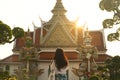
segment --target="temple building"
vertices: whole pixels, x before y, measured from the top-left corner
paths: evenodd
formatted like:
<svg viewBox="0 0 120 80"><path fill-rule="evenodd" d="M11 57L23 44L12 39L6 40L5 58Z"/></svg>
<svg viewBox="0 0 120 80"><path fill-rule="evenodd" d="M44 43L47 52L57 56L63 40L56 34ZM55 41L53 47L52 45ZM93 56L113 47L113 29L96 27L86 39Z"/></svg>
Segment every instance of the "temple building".
<svg viewBox="0 0 120 80"><path fill-rule="evenodd" d="M52 11L51 11L53 14L51 18L48 22L41 20L41 25L39 26L35 26L34 24L34 31L27 30L29 31L27 32L25 32L25 36L21 38L18 38L14 43L12 51L13 51L13 54L5 58L0 61L0 68L1 68L10 72L10 74L15 74L15 70L20 68L20 65L24 63L25 63L24 58L24 57L28 59L27 54L33 55L30 58L31 63L35 62L37 69L44 69L43 73L39 76L37 76L37 80L47 80L48 78L49 69L49 65L54 56L55 50L59 47L63 49L65 53L69 60L69 69L67 73L68 77L68 80L79 80L77 76L72 72L72 68L78 68L80 63L82 62L81 55L77 49L79 49L84 43L85 31L84 26L79 28L76 28L76 22L68 20L65 14L67 11L64 7L61 0L56 0L56 3ZM96 54L98 54L97 58L95 58L95 61L97 65L104 65L104 61L109 58L111 58L112 57L107 54L106 53L107 49L106 48L106 44L105 40L104 31L103 29L99 30L95 30L91 31L89 29L89 35L90 35L92 40L91 43L91 44L95 46L97 50ZM27 52L30 52L28 53L23 49L27 50L29 48L30 50L32 45L33 50ZM27 48L24 47L28 46L27 47ZM33 64L32 66L34 66ZM26 42L27 41L29 42Z"/></svg>

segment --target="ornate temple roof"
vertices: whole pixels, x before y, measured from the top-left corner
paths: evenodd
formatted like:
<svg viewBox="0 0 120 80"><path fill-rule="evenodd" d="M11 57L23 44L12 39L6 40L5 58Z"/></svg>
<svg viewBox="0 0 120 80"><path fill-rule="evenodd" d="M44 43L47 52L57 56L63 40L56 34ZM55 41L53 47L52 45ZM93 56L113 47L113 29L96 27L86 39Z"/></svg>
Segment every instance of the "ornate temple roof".
<svg viewBox="0 0 120 80"><path fill-rule="evenodd" d="M92 38L92 44L97 47L98 50L102 51L106 51L106 49L104 45L104 41L103 37L104 37L102 32L100 31L91 31L89 32ZM41 46L40 43L40 30L39 27L36 31L36 35L33 37L34 32L32 32L30 33L32 38L33 38L34 41L35 39L34 46L36 47L40 47ZM16 40L16 42L15 46L13 50L17 50L23 47L25 43L25 41L24 37L22 38L20 38ZM79 36L78 40L81 45L83 41L82 39L81 41L82 37L80 35ZM49 47L53 47L55 46L51 46Z"/></svg>
<svg viewBox="0 0 120 80"><path fill-rule="evenodd" d="M77 31L77 35L76 32L76 26L75 22L72 22L67 19L65 15L66 11L67 12L64 7L61 0L57 0L55 6L52 11L53 15L51 19L47 22L46 22L40 27L35 28L34 31L30 32L29 33L31 37L33 42L33 46L36 48L37 48L39 56L39 60L50 60L54 55L55 50L57 47L61 47L66 49L67 47L68 51L65 50L65 53L68 58L68 59L73 60L78 59L79 55L78 52L74 51L76 50L74 49L79 47L83 44L83 28L78 28ZM110 57L109 55L105 54L104 53L106 52L106 48L104 40L104 34L102 30L99 30L95 31L89 31L89 35L90 34L92 38L92 42L91 44L95 46L99 50L97 51L104 52L102 53L104 54L99 54L98 57L99 59L95 60L98 62L102 62L106 60L106 59ZM20 51L23 46L24 48L25 44L25 38L27 35L27 31L26 34L24 37L16 39L13 49L13 52L15 53ZM7 61L9 60L11 62L19 62L19 54L14 54L10 56L0 61ZM52 53L51 51L51 47L54 51ZM49 50L47 51L43 51L43 49ZM71 49L72 47L73 49Z"/></svg>
<svg viewBox="0 0 120 80"><path fill-rule="evenodd" d="M76 24L75 22L71 22L66 18L65 13L66 11L63 5L61 0L57 0L56 4L55 5L55 6L52 11L53 15L51 19L48 22L42 23L41 27L37 28L32 32L30 32L31 38L32 36L33 44L34 46L38 48L50 48L63 47L67 48L74 47L74 48L79 46L80 47L83 43L83 37L84 39L83 35L84 31L83 28L78 28L76 31ZM96 46L98 50L106 51L106 48L104 40L104 34L103 32L99 30L100 31L89 31L90 34L92 38L92 45ZM17 39L14 46L13 51L18 50L24 46L25 42L24 37L22 38Z"/></svg>

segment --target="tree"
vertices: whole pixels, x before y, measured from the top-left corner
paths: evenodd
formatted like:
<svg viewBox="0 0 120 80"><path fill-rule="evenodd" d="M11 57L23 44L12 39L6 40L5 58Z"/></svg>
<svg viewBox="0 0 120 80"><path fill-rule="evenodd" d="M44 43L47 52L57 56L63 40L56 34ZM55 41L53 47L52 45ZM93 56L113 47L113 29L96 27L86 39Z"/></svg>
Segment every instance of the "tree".
<svg viewBox="0 0 120 80"><path fill-rule="evenodd" d="M8 71L0 71L0 80L2 80L6 79L10 76Z"/></svg>
<svg viewBox="0 0 120 80"><path fill-rule="evenodd" d="M24 36L24 30L23 29L19 27L16 27L12 29L11 30L10 26L9 26L1 21L0 22L0 45L3 44L7 43L11 43L11 42L15 41L15 39L19 38L23 36Z"/></svg>
<svg viewBox="0 0 120 80"><path fill-rule="evenodd" d="M102 10L106 10L108 12L113 12L113 18L109 19L105 19L103 22L103 27L106 28L113 28L113 26L116 27L113 25L117 25L120 24L120 0L101 0L99 4L100 9ZM110 33L107 38L109 42L110 41L114 41L116 40L120 41L120 26L116 31L115 33Z"/></svg>
<svg viewBox="0 0 120 80"><path fill-rule="evenodd" d="M98 72L98 74L96 75L98 75L100 80L110 80L110 75L108 67L107 69L106 66L98 66L97 70Z"/></svg>
<svg viewBox="0 0 120 80"><path fill-rule="evenodd" d="M120 75L119 77L120 73L120 56L116 56L110 59L108 59L105 61L106 67L107 69L108 67L110 74L110 79L113 80L120 80Z"/></svg>
<svg viewBox="0 0 120 80"><path fill-rule="evenodd" d="M94 75L90 77L89 80L99 80L99 77Z"/></svg>

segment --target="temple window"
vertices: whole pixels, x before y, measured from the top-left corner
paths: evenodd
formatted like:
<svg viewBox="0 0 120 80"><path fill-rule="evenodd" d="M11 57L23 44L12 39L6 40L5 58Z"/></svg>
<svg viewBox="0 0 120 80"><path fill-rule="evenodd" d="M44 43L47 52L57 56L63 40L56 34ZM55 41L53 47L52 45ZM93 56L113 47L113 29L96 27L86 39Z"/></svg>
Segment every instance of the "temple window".
<svg viewBox="0 0 120 80"><path fill-rule="evenodd" d="M10 70L10 66L8 65L6 65L5 70L8 71Z"/></svg>

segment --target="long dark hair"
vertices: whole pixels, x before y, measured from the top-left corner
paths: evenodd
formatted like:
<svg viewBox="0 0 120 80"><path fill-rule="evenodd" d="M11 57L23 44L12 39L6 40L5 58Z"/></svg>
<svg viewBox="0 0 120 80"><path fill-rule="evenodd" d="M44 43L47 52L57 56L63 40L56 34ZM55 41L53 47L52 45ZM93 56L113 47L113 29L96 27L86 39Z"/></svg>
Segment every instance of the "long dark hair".
<svg viewBox="0 0 120 80"><path fill-rule="evenodd" d="M63 49L59 48L57 48L55 54L54 58L55 62L55 65L60 72L61 67L62 68L66 68L68 65L68 60L64 53Z"/></svg>

